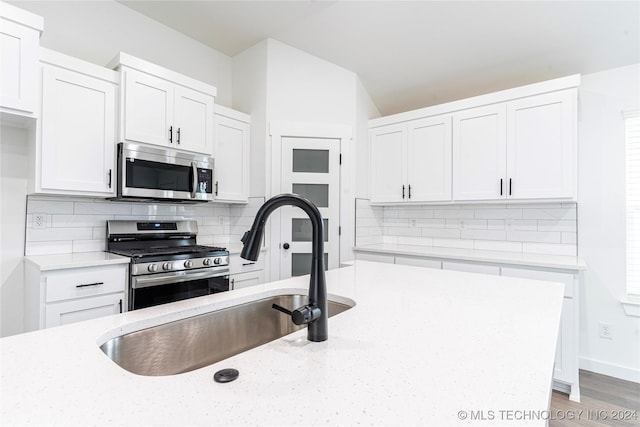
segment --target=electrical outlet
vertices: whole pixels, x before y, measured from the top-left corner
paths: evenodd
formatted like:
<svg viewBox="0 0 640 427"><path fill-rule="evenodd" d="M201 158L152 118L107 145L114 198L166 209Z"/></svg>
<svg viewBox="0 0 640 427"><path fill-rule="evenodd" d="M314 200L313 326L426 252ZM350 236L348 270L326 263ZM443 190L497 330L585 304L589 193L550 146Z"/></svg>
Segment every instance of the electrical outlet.
<svg viewBox="0 0 640 427"><path fill-rule="evenodd" d="M411 219L410 222L410 226L412 227L416 227L416 219Z"/></svg>
<svg viewBox="0 0 640 427"><path fill-rule="evenodd" d="M603 322L599 322L599 329L600 337L606 339L613 339L612 332L612 328L611 324Z"/></svg>
<svg viewBox="0 0 640 427"><path fill-rule="evenodd" d="M45 228L46 226L46 214L39 213L35 213L34 215L33 213L33 222L32 227L35 228Z"/></svg>

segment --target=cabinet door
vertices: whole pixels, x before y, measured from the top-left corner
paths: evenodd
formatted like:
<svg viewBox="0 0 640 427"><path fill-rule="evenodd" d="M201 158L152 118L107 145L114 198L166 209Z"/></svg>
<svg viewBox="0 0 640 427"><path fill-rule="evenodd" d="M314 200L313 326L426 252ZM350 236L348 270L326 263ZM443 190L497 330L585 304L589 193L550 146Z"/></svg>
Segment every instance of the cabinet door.
<svg viewBox="0 0 640 427"><path fill-rule="evenodd" d="M244 273L234 274L230 276L230 284L231 290L239 289L264 283L264 270L259 270L261 271L256 271Z"/></svg>
<svg viewBox="0 0 640 427"><path fill-rule="evenodd" d="M116 89L113 83L52 66L43 66L43 92L41 142L41 189L46 190L61 190L89 194L113 195L113 175L115 143L115 113Z"/></svg>
<svg viewBox="0 0 640 427"><path fill-rule="evenodd" d="M0 17L0 106L27 112L35 112L36 100L36 87L37 53L39 42L39 32L30 28Z"/></svg>
<svg viewBox="0 0 640 427"><path fill-rule="evenodd" d="M81 321L93 319L113 314L121 313L123 309L124 299L124 293L117 293L104 296L80 299L56 303L51 303L46 305L45 324L45 328L64 325Z"/></svg>
<svg viewBox="0 0 640 427"><path fill-rule="evenodd" d="M506 162L506 104L497 104L488 106L466 110L453 115L453 198L458 201L469 200L491 200L503 198L505 194Z"/></svg>
<svg viewBox="0 0 640 427"><path fill-rule="evenodd" d="M214 101L214 97L180 86L175 86L175 93L174 111L175 117L174 124L174 145L178 148L203 153L209 155L213 155L214 128L213 123L214 115L213 111Z"/></svg>
<svg viewBox="0 0 640 427"><path fill-rule="evenodd" d="M222 116L216 114L215 119L215 196L216 200L234 202L248 202L248 197L250 146L249 131L250 127L248 123Z"/></svg>
<svg viewBox="0 0 640 427"><path fill-rule="evenodd" d="M408 201L422 202L439 201L451 201L451 117L447 115L420 120L410 123L408 128L407 151L407 191Z"/></svg>
<svg viewBox="0 0 640 427"><path fill-rule="evenodd" d="M124 102L123 123L124 139L133 141L165 146L175 146L176 131L173 127L173 97L174 85L168 81L143 73L133 70L124 70Z"/></svg>
<svg viewBox="0 0 640 427"><path fill-rule="evenodd" d="M371 130L370 135L370 195L372 203L393 202L403 202L407 196L407 191L404 172L407 131L405 125L390 125Z"/></svg>
<svg viewBox="0 0 640 427"><path fill-rule="evenodd" d="M514 199L559 198L575 198L575 166L576 114L575 107L577 93L575 89L565 91L550 93L514 101L507 104L507 175L509 182L508 197Z"/></svg>

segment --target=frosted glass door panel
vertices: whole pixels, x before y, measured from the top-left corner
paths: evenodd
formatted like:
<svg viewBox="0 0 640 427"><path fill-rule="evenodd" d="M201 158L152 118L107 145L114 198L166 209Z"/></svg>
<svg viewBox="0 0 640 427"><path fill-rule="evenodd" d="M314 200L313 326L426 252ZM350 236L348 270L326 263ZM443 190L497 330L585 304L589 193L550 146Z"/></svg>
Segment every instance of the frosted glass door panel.
<svg viewBox="0 0 640 427"><path fill-rule="evenodd" d="M296 184L295 182L292 186L292 192L301 196L308 198L312 202L318 207L329 207L329 184Z"/></svg>
<svg viewBox="0 0 640 427"><path fill-rule="evenodd" d="M312 253L292 253L291 270L291 275L292 277L310 274L311 270L312 260ZM326 252L324 255L324 260L325 270L329 269L328 268L328 255Z"/></svg>
<svg viewBox="0 0 640 427"><path fill-rule="evenodd" d="M326 268L337 268L339 263L339 233L340 201L339 185L340 181L340 139L283 137L282 142L282 170L281 187L284 192L291 192L307 198L317 206L323 220ZM311 265L310 260L312 233L311 221L302 209L286 206L280 209L280 280L294 275L309 274Z"/></svg>
<svg viewBox="0 0 640 427"><path fill-rule="evenodd" d="M304 218L292 218L292 241L297 242L312 242L312 225L311 220ZM323 227L325 231L324 235L324 241L327 242L329 237L328 233L326 232L329 228L328 219L323 219Z"/></svg>
<svg viewBox="0 0 640 427"><path fill-rule="evenodd" d="M327 150L293 149L293 172L312 173L329 173L329 151Z"/></svg>

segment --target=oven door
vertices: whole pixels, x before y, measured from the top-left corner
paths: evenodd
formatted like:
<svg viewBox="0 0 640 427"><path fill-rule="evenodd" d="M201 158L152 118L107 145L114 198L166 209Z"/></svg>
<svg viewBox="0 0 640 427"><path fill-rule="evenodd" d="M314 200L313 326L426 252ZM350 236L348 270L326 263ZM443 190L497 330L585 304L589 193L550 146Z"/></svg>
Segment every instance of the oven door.
<svg viewBox="0 0 640 427"><path fill-rule="evenodd" d="M148 198L206 202L213 200L213 159L207 156L180 152L173 150L149 147L130 143L120 143L118 147L118 197Z"/></svg>
<svg viewBox="0 0 640 427"><path fill-rule="evenodd" d="M195 270L183 271L131 277L131 286L129 298L129 310L133 310L182 300L230 290L229 285L228 267L221 268L217 267Z"/></svg>

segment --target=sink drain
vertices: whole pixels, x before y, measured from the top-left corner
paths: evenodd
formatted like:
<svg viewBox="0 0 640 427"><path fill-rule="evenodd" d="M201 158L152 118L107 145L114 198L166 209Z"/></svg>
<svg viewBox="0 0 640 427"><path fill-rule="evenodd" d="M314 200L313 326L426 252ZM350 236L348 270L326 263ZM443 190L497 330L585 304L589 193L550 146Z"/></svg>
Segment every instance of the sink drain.
<svg viewBox="0 0 640 427"><path fill-rule="evenodd" d="M227 383L233 381L238 378L239 374L238 370L231 368L228 368L217 371L214 375L214 381L220 383Z"/></svg>

